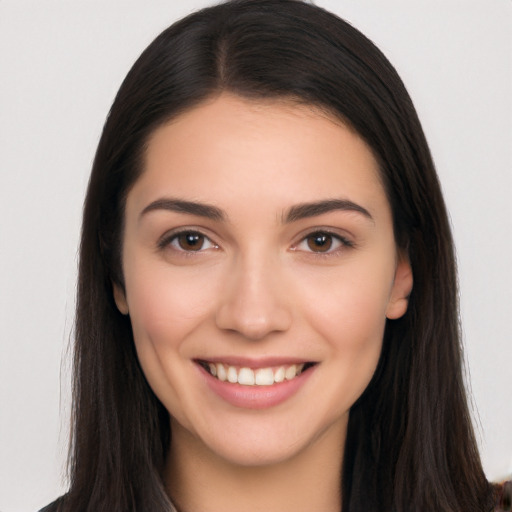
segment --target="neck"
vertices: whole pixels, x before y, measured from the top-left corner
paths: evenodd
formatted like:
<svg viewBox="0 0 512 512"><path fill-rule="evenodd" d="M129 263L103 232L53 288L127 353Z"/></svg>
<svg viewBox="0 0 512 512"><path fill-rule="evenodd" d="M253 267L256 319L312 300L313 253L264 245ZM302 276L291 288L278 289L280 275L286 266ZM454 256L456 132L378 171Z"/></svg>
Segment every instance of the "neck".
<svg viewBox="0 0 512 512"><path fill-rule="evenodd" d="M166 489L172 500L180 512L231 512L245 510L256 512L296 512L302 510L316 510L324 512L339 512L341 508L341 472L344 442L346 435L346 425L333 427L292 458L269 465L245 466L234 464L212 452L178 424L173 422L171 448L166 467L165 476Z"/></svg>

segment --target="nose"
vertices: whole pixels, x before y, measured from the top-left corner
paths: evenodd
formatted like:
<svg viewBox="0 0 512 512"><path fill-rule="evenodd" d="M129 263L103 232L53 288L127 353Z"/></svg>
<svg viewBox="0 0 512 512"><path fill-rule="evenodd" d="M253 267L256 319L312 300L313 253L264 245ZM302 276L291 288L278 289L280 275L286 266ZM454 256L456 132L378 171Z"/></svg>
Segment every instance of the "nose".
<svg viewBox="0 0 512 512"><path fill-rule="evenodd" d="M284 332L290 327L292 316L287 295L286 289L278 263L273 263L268 259L255 257L250 260L248 258L241 260L231 268L223 288L216 313L216 323L219 329L236 332L250 340L261 340L271 333Z"/></svg>

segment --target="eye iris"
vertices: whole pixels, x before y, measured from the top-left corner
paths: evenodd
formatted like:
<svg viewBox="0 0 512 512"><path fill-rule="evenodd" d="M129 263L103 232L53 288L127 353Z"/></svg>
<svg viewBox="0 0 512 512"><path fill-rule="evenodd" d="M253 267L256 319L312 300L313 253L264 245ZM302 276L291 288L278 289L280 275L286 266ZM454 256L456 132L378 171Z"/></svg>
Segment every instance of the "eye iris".
<svg viewBox="0 0 512 512"><path fill-rule="evenodd" d="M317 252L326 252L331 248L332 244L332 236L328 234L322 233L317 233L308 237L308 246L312 251Z"/></svg>
<svg viewBox="0 0 512 512"><path fill-rule="evenodd" d="M178 236L178 241L179 245L183 250L192 251L197 251L201 249L204 243L204 236L198 233L183 233Z"/></svg>

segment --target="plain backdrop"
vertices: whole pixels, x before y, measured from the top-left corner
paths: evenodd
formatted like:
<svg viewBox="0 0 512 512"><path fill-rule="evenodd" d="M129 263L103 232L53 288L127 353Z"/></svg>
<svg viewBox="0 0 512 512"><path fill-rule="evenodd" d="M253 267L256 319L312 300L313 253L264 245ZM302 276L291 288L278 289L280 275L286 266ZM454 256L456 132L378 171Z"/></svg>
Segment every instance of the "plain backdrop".
<svg viewBox="0 0 512 512"><path fill-rule="evenodd" d="M204 0L177 1L89 0L0 0L0 469L0 508L2 512L34 511L65 491L64 464L67 446L70 403L69 346L73 320L77 249L82 201L96 145L107 112L122 79L140 52L159 32L180 16L209 3ZM438 169L451 216L458 251L463 329L475 422L487 474L492 480L512 472L512 346L510 332L512 293L512 4L511 0L319 0L315 3L332 10L358 27L384 51L401 74L419 111Z"/></svg>

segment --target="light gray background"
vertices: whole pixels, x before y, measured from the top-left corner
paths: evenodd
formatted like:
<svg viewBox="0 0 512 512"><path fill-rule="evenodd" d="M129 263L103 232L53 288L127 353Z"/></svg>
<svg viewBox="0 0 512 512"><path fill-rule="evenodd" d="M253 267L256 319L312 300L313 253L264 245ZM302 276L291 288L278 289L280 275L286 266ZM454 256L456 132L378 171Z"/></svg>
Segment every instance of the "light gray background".
<svg viewBox="0 0 512 512"><path fill-rule="evenodd" d="M0 0L0 467L0 508L3 512L35 510L64 491L63 466L67 446L69 407L69 354L67 350L73 320L76 256L82 200L95 148L104 119L118 86L138 54L171 21L209 2L202 0L178 1ZM512 346L510 333L512 276L512 2L508 0L345 0L317 0L319 4L345 17L377 43L398 69L415 101L434 155L451 214L459 258L463 328L472 387L475 418L486 472L490 478L498 478L512 472Z"/></svg>

